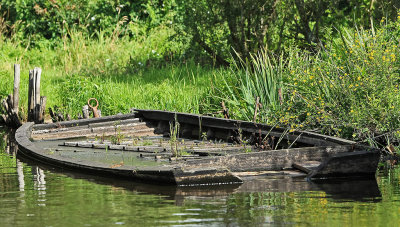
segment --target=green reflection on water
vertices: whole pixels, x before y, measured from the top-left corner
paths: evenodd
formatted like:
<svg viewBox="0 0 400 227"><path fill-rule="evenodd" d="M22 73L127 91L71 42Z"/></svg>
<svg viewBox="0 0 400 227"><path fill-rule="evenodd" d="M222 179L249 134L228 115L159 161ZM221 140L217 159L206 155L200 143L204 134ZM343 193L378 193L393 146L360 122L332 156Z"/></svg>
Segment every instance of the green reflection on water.
<svg viewBox="0 0 400 227"><path fill-rule="evenodd" d="M15 156L5 153L7 143L3 141L0 144L0 214L1 226L110 226L114 225L137 226L184 225L247 226L291 225L298 226L395 226L400 222L399 180L400 176L400 168L389 169L378 172L377 181L381 196L353 197L344 191L344 195L333 192L316 188L307 188L308 182L298 183L306 188L302 190L279 190L275 188L257 192L243 191L241 187L222 191L207 188L193 190L185 188L158 187L153 185L142 185L126 181L119 181L114 179L102 180L88 176L78 176L67 173L58 173L53 170L42 169L37 166L20 162ZM319 185L318 188L324 188L324 185ZM365 187L365 191L372 190ZM0 133L2 139L4 134Z"/></svg>

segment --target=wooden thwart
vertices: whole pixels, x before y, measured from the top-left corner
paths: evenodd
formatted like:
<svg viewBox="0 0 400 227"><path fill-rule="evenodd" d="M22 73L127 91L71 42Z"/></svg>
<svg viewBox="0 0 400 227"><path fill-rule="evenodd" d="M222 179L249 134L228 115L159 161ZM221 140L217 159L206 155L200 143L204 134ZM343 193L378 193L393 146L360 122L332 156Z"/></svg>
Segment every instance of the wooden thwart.
<svg viewBox="0 0 400 227"><path fill-rule="evenodd" d="M292 167L296 169L300 170L308 174L314 170L317 169L318 166L320 166L321 162L317 161L309 161L307 162L297 163L293 163Z"/></svg>

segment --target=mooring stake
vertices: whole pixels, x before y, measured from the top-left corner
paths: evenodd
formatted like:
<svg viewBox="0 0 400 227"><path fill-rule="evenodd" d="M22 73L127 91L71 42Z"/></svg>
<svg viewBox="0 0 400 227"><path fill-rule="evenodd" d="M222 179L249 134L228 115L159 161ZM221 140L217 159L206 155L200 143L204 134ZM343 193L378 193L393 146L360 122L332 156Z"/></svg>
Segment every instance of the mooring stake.
<svg viewBox="0 0 400 227"><path fill-rule="evenodd" d="M29 71L29 80L28 101L28 121L32 121L36 123L42 123L44 122L44 118L46 101L46 97L44 96L40 96L40 84L41 74L42 70L40 68L36 67L34 69Z"/></svg>

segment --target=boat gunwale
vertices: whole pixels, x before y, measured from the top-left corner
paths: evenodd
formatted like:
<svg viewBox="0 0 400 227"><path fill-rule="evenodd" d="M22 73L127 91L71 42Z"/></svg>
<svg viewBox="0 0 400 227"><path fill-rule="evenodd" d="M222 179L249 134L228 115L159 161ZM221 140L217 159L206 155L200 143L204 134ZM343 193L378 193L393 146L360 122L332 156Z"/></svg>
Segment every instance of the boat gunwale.
<svg viewBox="0 0 400 227"><path fill-rule="evenodd" d="M161 181L172 183L171 177L177 169L181 171L186 165L172 165L161 167L138 167L124 166L112 168L105 164L86 161L82 161L78 163L71 158L65 157L56 157L46 154L45 150L36 146L31 140L32 129L54 128L62 126L66 127L88 125L91 123L95 123L111 121L115 121L132 118L136 118L144 111L148 113L164 113L163 119L158 120L170 120L171 116L181 122L182 116L190 117L192 121L183 121L183 123L188 123L200 118L213 121L218 120L230 125L240 123L246 125L245 130L253 127L269 127L264 124L257 124L248 122L210 117L191 114L186 114L173 112L144 110L139 110L134 113L122 115L122 114L106 117L90 119L78 120L49 124L36 124L29 122L18 128L15 134L16 140L22 152L29 157L33 154L34 158L47 164L52 164L57 166L61 165L73 169L77 168L91 171L131 177L136 174L156 173L159 174L163 173L170 176L168 179L161 179ZM244 153L229 155L229 157L248 157L253 154L264 155L275 152L280 152L284 153L288 152L313 150L315 151L333 148L359 149L375 151L372 147L355 144L355 142L334 137L326 136L319 134L302 131L298 131L293 134L301 135L304 133L322 138L339 143L334 146L323 146L305 147L285 149L262 151L251 153ZM202 160L212 159L216 157L202 158ZM207 126L211 127L209 123Z"/></svg>

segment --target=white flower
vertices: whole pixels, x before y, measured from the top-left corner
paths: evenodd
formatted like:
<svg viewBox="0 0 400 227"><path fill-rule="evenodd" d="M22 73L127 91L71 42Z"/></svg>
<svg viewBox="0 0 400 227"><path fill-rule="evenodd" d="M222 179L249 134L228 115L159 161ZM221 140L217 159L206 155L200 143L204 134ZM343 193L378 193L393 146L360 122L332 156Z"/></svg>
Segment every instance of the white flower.
<svg viewBox="0 0 400 227"><path fill-rule="evenodd" d="M92 17L91 18L92 21L96 19L95 18L94 16Z"/></svg>
<svg viewBox="0 0 400 227"><path fill-rule="evenodd" d="M119 8L123 8L125 6L121 4L120 6L119 4Z"/></svg>
<svg viewBox="0 0 400 227"><path fill-rule="evenodd" d="M110 61L110 59L106 59L106 61Z"/></svg>
<svg viewBox="0 0 400 227"><path fill-rule="evenodd" d="M152 53L155 54L157 52L154 50L152 50Z"/></svg>

